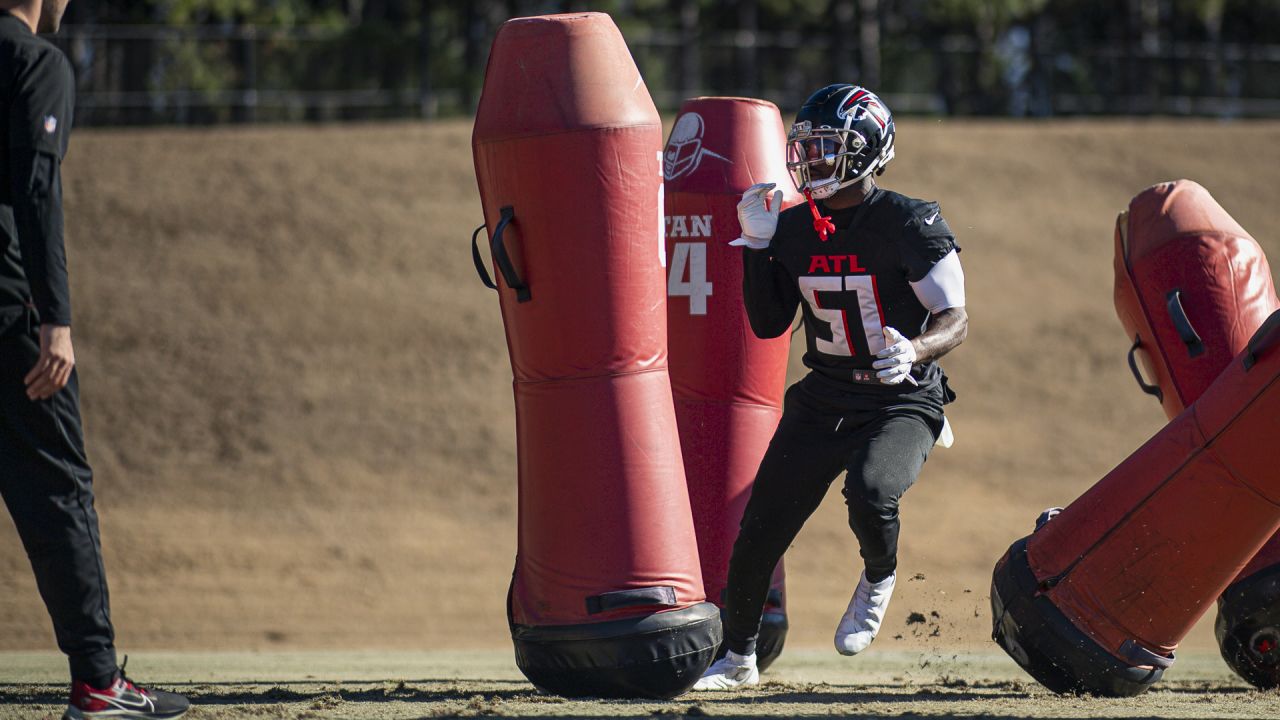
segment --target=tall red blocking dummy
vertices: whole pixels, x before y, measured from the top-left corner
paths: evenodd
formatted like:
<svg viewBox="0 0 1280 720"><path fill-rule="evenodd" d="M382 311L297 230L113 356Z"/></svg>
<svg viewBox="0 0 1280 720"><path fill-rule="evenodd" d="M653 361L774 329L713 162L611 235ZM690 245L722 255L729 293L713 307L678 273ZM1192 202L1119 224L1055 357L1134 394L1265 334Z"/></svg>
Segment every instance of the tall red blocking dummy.
<svg viewBox="0 0 1280 720"><path fill-rule="evenodd" d="M1196 400L1245 345L1264 320L1280 306L1266 258L1257 242L1196 182L1183 180L1155 185L1136 195L1116 223L1115 302L1119 317L1133 343L1129 363L1142 389L1158 398L1171 419ZM1215 629L1224 660L1244 678L1261 687L1280 687L1280 538L1278 533L1262 549L1219 598ZM1139 372L1137 359L1141 357L1154 384L1145 383Z"/></svg>
<svg viewBox="0 0 1280 720"><path fill-rule="evenodd" d="M789 335L767 340L758 339L749 327L742 300L742 250L727 244L740 235L736 206L744 190L758 182L773 182L785 191L784 207L800 201L785 168L785 133L779 110L771 103L755 99L706 97L685 100L675 121L663 157L666 186L666 234L669 263L667 283L671 381L707 599L722 606L730 555L757 468L780 418L789 348ZM779 563L766 604L757 650L758 663L763 670L781 653L787 630L783 566Z"/></svg>
<svg viewBox="0 0 1280 720"><path fill-rule="evenodd" d="M508 603L517 664L535 686L565 696L670 697L688 690L709 664L722 635L716 606L705 601L668 377L662 222L662 136L659 116L619 31L606 14L590 13L509 20L497 31L475 122L472 146L514 376L519 480L518 552ZM476 251L477 270L489 277Z"/></svg>
<svg viewBox="0 0 1280 720"><path fill-rule="evenodd" d="M1198 400L1048 524L1015 543L995 567L992 591L994 638L1026 670L1052 690L1129 696L1149 688L1172 662L1175 648L1201 615L1280 526L1280 473L1275 473L1274 450L1280 407L1280 314L1273 314Z"/></svg>
<svg viewBox="0 0 1280 720"><path fill-rule="evenodd" d="M1115 238L1115 303L1118 315L1133 345L1130 354L1130 366L1145 392L1158 396L1170 420L1204 392L1270 314L1280 307L1267 261L1259 244L1198 184L1187 179L1157 184L1136 195L1117 219ZM1145 366L1155 385L1148 384L1138 375L1138 360Z"/></svg>

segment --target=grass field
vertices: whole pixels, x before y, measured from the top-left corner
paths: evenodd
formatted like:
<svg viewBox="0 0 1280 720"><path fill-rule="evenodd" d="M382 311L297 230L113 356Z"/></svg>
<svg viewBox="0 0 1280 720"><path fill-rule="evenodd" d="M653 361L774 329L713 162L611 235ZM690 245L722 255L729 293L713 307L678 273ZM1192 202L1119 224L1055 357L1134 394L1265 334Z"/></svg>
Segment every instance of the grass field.
<svg viewBox="0 0 1280 720"><path fill-rule="evenodd" d="M1134 699L1114 700L1049 694L1000 653L882 652L851 660L826 651L785 652L758 689L742 693L692 693L668 702L569 700L538 693L521 676L507 651L483 651L420 653L337 652L281 653L149 653L132 661L132 670L160 686L186 692L196 704L189 718L345 718L375 720L439 717L791 717L814 716L920 717L1169 718L1262 718L1280 715L1280 693L1255 691L1231 674L1217 657L1203 653L1181 658L1156 689ZM0 718L57 718L65 702L62 658L50 653L0 653Z"/></svg>

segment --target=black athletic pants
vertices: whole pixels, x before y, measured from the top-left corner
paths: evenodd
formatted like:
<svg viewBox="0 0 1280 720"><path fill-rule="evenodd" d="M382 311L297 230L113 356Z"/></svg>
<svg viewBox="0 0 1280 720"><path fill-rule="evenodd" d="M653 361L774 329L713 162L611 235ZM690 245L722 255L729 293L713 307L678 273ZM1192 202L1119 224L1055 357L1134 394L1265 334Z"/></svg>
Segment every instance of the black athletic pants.
<svg viewBox="0 0 1280 720"><path fill-rule="evenodd" d="M74 370L66 387L49 399L34 402L26 397L23 379L38 360L39 340L32 313L0 333L0 493L11 515L34 570L38 588L51 617L59 647L68 656L73 679L89 680L113 673L117 667L97 517L93 504L92 475L85 456L79 409L77 377Z"/></svg>
<svg viewBox="0 0 1280 720"><path fill-rule="evenodd" d="M858 540L868 579L879 581L896 570L899 527L898 500L915 481L941 429L943 420L943 391L940 386L892 396L871 388L842 389L826 378L811 373L786 391L783 415L758 470L730 560L724 617L724 642L729 649L742 654L754 652L771 573L840 472L847 471L844 492L851 527Z"/></svg>

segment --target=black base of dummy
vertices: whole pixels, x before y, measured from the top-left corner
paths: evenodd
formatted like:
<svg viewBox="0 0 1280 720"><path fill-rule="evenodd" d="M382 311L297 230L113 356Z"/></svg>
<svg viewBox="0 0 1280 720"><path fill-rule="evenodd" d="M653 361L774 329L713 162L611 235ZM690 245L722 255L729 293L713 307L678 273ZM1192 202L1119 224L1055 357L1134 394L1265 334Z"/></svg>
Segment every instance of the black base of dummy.
<svg viewBox="0 0 1280 720"><path fill-rule="evenodd" d="M544 691L567 697L655 698L665 699L677 696L689 690L711 663L722 636L718 607L705 602L682 609L605 622L564 626L512 626L517 665L532 684Z"/></svg>
<svg viewBox="0 0 1280 720"><path fill-rule="evenodd" d="M1280 688L1280 565L1273 565L1229 586L1219 599L1215 631L1222 657L1233 670L1248 682L1261 689Z"/></svg>
<svg viewBox="0 0 1280 720"><path fill-rule="evenodd" d="M789 626L785 613L766 612L763 617L757 644L757 666L761 672L765 671L782 653Z"/></svg>
<svg viewBox="0 0 1280 720"><path fill-rule="evenodd" d="M1057 693L1079 692L1110 697L1125 697L1140 694L1157 682L1163 674L1163 668L1156 666L1132 666L1114 656L1079 629L1045 596L1040 594L1037 582L1029 566L1026 553L1027 538L1023 538L1014 544L994 569L991 597L993 617L993 638L1018 664L1043 685Z"/></svg>

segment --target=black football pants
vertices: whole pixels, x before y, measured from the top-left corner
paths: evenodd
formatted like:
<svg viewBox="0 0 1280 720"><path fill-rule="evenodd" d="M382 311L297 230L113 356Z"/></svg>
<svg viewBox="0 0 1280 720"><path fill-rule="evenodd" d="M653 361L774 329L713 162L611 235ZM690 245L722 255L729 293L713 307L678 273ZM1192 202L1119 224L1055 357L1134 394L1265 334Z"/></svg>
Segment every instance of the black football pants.
<svg viewBox="0 0 1280 720"><path fill-rule="evenodd" d="M0 334L0 494L9 510L33 568L40 593L52 619L58 646L68 657L73 678L88 680L112 673L117 669L107 587L100 547L98 520L94 507L91 471L85 456L79 409L77 377L74 370L66 387L49 399L34 402L26 397L24 379L39 357L39 339L33 322L21 320Z"/></svg>
<svg viewBox="0 0 1280 720"><path fill-rule="evenodd" d="M728 649L744 654L754 652L772 571L842 470L846 472L844 491L850 526L857 538L868 579L876 582L896 571L899 527L898 501L916 479L943 425L942 388L899 396L845 390L831 386L831 381L811 374L787 390L782 417L759 468L731 556L724 614L724 641ZM852 567L837 570L852 573Z"/></svg>

